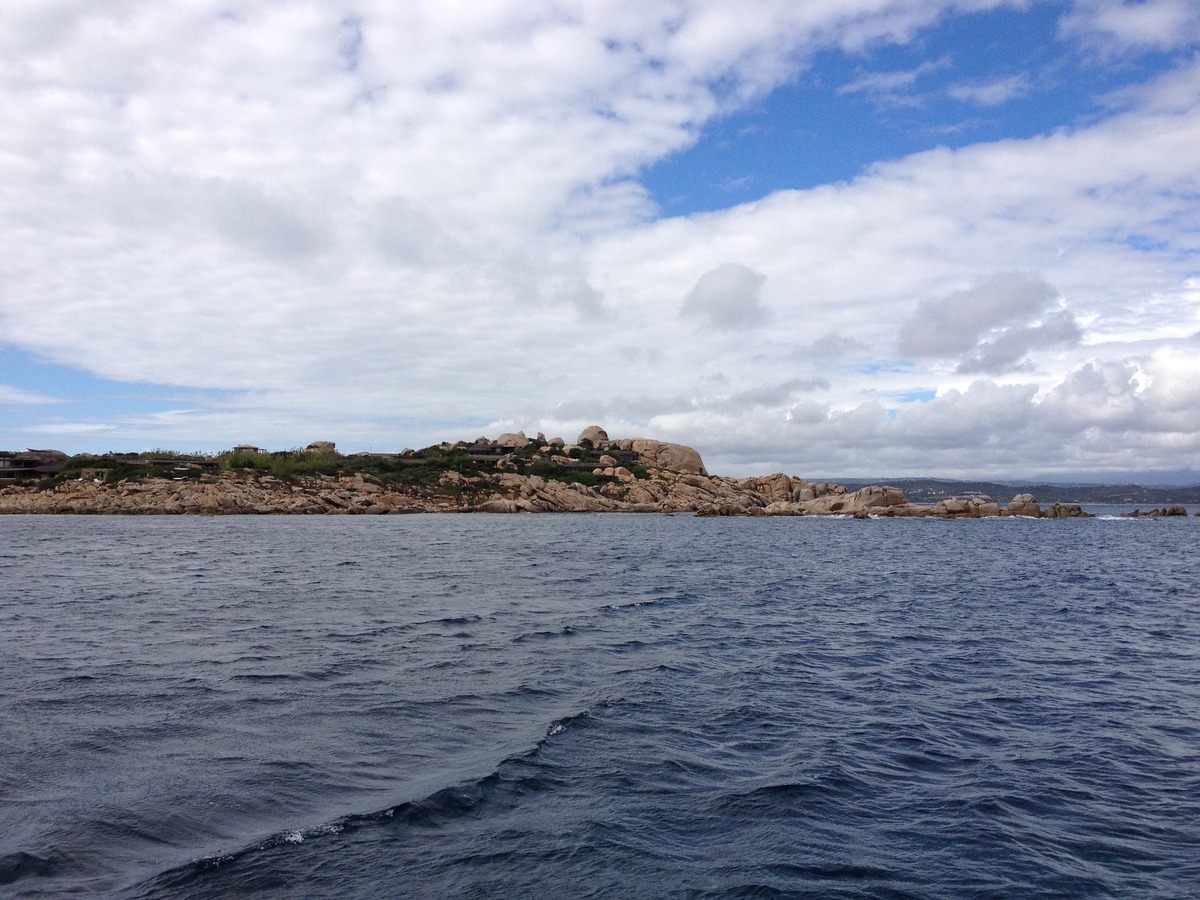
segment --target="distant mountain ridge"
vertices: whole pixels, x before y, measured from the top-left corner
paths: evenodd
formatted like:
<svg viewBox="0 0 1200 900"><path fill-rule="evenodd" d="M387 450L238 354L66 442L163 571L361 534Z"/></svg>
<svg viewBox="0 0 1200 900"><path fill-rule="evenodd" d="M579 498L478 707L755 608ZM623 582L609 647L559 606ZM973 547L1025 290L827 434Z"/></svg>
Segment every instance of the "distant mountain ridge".
<svg viewBox="0 0 1200 900"><path fill-rule="evenodd" d="M949 497L975 497L983 500L1004 502L1019 493L1031 493L1042 503L1157 504L1200 504L1200 485L1181 487L1150 487L1134 484L1103 485L1095 484L1056 485L1049 483L1000 482L928 478L864 479L833 479L854 491L864 486L884 484L900 488L912 503L933 503Z"/></svg>

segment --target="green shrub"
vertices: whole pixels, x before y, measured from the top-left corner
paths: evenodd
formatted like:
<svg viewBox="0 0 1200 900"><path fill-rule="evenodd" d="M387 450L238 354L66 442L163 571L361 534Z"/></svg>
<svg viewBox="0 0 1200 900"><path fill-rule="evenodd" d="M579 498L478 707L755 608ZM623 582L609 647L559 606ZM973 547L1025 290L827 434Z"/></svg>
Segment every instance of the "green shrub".
<svg viewBox="0 0 1200 900"><path fill-rule="evenodd" d="M268 471L270 467L270 455L244 451L227 451L217 456L221 470L231 470L250 469Z"/></svg>
<svg viewBox="0 0 1200 900"><path fill-rule="evenodd" d="M539 459L530 463L527 468L526 474L539 476L545 478L557 478L564 474L560 464L544 459Z"/></svg>
<svg viewBox="0 0 1200 900"><path fill-rule="evenodd" d="M190 477L195 478L200 476L201 471L196 469L189 469L187 473L176 473L172 466L132 465L125 463L111 463L107 466L100 466L109 469L109 473L105 481L106 484L115 484L121 481L138 478L163 478L172 479L176 477Z"/></svg>
<svg viewBox="0 0 1200 900"><path fill-rule="evenodd" d="M100 457L83 454L69 457L59 475L69 478L79 478L84 468L111 468L113 464L113 459L109 457Z"/></svg>

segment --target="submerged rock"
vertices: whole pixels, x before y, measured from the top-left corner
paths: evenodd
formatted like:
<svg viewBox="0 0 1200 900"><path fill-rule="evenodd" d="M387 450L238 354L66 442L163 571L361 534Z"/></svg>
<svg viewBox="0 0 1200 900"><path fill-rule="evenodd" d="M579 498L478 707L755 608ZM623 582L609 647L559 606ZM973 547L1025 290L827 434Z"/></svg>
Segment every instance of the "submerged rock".
<svg viewBox="0 0 1200 900"><path fill-rule="evenodd" d="M1051 519L1062 518L1089 518L1094 517L1094 515L1083 511L1079 505L1075 504L1054 503L1050 508L1042 511L1042 517Z"/></svg>

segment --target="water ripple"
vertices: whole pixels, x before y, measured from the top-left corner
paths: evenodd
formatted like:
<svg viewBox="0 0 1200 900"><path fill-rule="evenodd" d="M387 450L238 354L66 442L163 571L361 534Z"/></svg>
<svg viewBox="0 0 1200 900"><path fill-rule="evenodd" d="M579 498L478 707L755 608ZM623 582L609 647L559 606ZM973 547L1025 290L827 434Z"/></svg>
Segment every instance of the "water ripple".
<svg viewBox="0 0 1200 900"><path fill-rule="evenodd" d="M7 640L0 661L0 886L17 897L85 893L132 897L319 896L632 896L727 897L1196 896L1200 889L1200 553L1200 520L1162 528L1128 520L971 522L714 519L586 516L184 519L6 518L0 619Z"/></svg>

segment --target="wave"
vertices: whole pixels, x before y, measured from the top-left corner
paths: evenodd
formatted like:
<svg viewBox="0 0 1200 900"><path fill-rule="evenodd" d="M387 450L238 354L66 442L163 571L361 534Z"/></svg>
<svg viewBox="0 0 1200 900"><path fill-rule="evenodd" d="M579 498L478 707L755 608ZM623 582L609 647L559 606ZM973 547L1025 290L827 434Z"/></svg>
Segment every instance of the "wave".
<svg viewBox="0 0 1200 900"><path fill-rule="evenodd" d="M49 858L23 851L18 851L0 857L0 885L11 885L26 878L47 877L54 875L58 868L58 864L54 858Z"/></svg>
<svg viewBox="0 0 1200 900"><path fill-rule="evenodd" d="M240 881L241 874L296 847L324 839L353 840L356 834L374 828L438 830L466 817L495 816L516 808L532 796L562 785L553 768L538 759L547 745L567 731L585 726L593 718L589 709L550 721L543 736L528 751L507 757L488 774L435 791L427 796L365 813L354 813L311 826L286 828L245 847L196 859L158 874L130 888L127 897L154 897L184 895L213 889L212 878L232 879L236 884L222 884L214 894L236 893L251 886Z"/></svg>

